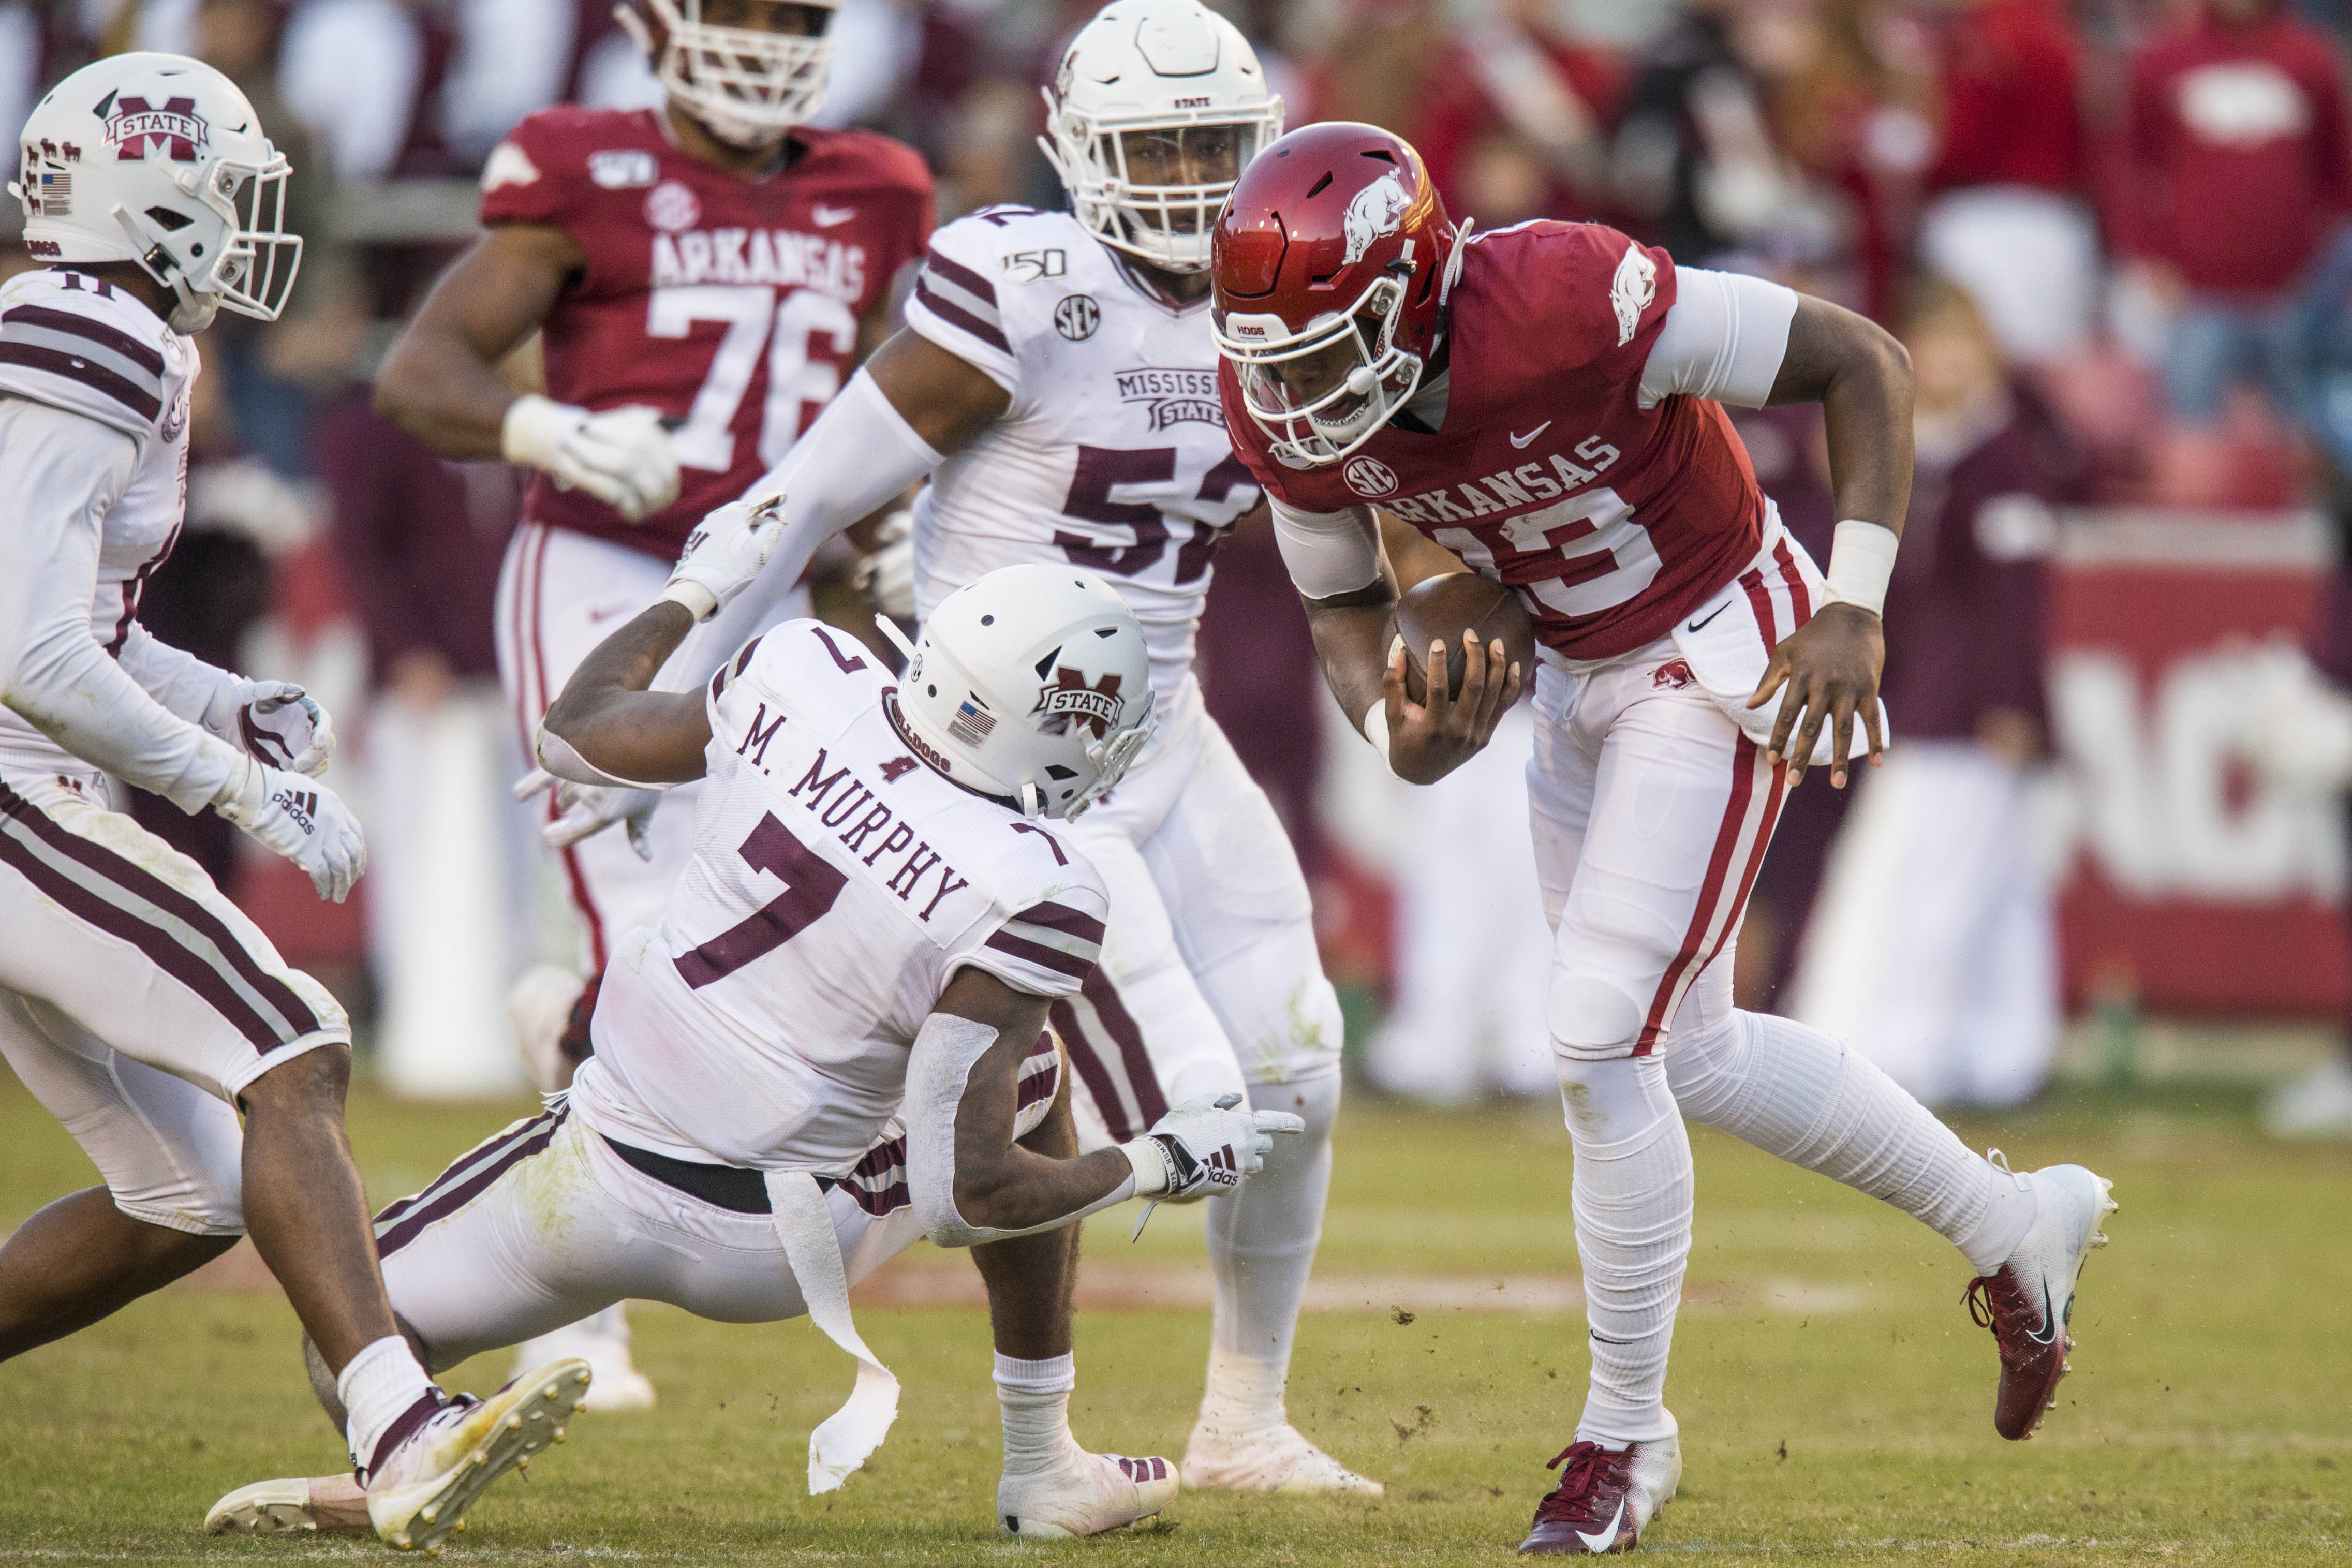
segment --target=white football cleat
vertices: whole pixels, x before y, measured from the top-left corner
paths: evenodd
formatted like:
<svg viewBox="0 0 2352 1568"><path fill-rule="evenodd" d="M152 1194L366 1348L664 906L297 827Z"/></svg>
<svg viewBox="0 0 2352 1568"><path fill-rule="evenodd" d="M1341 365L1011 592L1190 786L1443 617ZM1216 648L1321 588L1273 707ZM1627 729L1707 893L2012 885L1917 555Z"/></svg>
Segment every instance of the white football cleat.
<svg viewBox="0 0 2352 1568"><path fill-rule="evenodd" d="M375 1532L367 1508L365 1493L352 1476L346 1474L322 1477L279 1479L255 1483L230 1492L214 1504L204 1521L206 1534L370 1536Z"/></svg>
<svg viewBox="0 0 2352 1568"><path fill-rule="evenodd" d="M1188 1442L1182 1463L1183 1486L1193 1489L1212 1489L1265 1493L1339 1493L1383 1496L1383 1484L1352 1471L1323 1451L1288 1424L1244 1435L1229 1435L1215 1430L1204 1420L1196 1425Z"/></svg>
<svg viewBox="0 0 2352 1568"><path fill-rule="evenodd" d="M1002 1476L996 1503L1002 1532L1034 1539L1068 1539L1119 1529L1157 1514L1176 1497L1180 1484L1178 1468L1161 1457L1131 1458L1089 1453L1066 1434L1056 1459L1044 1469Z"/></svg>
<svg viewBox="0 0 2352 1568"><path fill-rule="evenodd" d="M2000 1436L2011 1441L2029 1438L2053 1406L2057 1383L2072 1370L2068 1355L2075 1344L2069 1331L2079 1277L2089 1252L2108 1244L2100 1223L2119 1207L2111 1195L2113 1183L2076 1164L2053 1165L2022 1176L2009 1175L2000 1150L1987 1156L2005 1175L2035 1194L2037 1215L2018 1246L1998 1269L1971 1282L1966 1300L1974 1319L1995 1334L2001 1368L1996 1394L1995 1426Z"/></svg>
<svg viewBox="0 0 2352 1568"><path fill-rule="evenodd" d="M395 1549L437 1555L444 1538L464 1528L463 1512L478 1495L507 1470L527 1467L531 1456L565 1436L565 1424L580 1406L591 1383L588 1364L575 1359L544 1365L482 1401L454 1400L425 1420L386 1460L373 1468L366 1481L366 1509L378 1536Z"/></svg>
<svg viewBox="0 0 2352 1568"><path fill-rule="evenodd" d="M656 1391L646 1376L635 1366L624 1308L617 1303L591 1317L526 1342L517 1347L513 1375L519 1379L527 1369L555 1360L577 1359L587 1363L594 1378L583 1407L600 1413L653 1408L656 1402Z"/></svg>
<svg viewBox="0 0 2352 1568"><path fill-rule="evenodd" d="M584 984L583 977L555 965L541 963L516 978L507 996L507 1009L530 1084L538 1093L551 1093L569 1085L574 1065L563 1053L561 1043Z"/></svg>

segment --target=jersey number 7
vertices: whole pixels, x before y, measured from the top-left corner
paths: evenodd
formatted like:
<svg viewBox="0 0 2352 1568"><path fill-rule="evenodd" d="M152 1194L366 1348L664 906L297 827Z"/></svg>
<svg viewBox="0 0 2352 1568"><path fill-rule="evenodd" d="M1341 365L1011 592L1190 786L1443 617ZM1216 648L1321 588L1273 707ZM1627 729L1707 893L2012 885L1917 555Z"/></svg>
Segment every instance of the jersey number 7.
<svg viewBox="0 0 2352 1568"><path fill-rule="evenodd" d="M785 883L785 891L740 922L674 960L679 974L697 990L720 979L781 946L831 910L847 882L847 875L803 845L772 814L765 814L738 851L753 870L768 872Z"/></svg>

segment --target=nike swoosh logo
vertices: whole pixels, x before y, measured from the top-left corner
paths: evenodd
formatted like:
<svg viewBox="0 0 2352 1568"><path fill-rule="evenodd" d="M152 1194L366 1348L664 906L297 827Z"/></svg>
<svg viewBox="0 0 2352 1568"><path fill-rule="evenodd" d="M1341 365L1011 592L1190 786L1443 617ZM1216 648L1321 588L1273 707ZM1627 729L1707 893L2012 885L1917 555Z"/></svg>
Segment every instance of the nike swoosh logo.
<svg viewBox="0 0 2352 1568"><path fill-rule="evenodd" d="M851 220L856 216L856 209L853 207L830 207L819 203L812 208L811 216L814 222L818 227L832 227Z"/></svg>
<svg viewBox="0 0 2352 1568"><path fill-rule="evenodd" d="M2046 1278L2042 1287L2044 1298L2044 1329L2039 1335L2029 1331L2026 1337L2034 1343L2046 1346L2053 1342L2058 1328L2057 1319L2052 1308L2048 1285Z"/></svg>
<svg viewBox="0 0 2352 1568"><path fill-rule="evenodd" d="M1515 449L1524 449L1546 429L1552 421L1548 421L1523 436L1514 433L1508 435L1509 442Z"/></svg>
<svg viewBox="0 0 2352 1568"><path fill-rule="evenodd" d="M1601 1532L1588 1535L1580 1531L1574 1531L1591 1554L1607 1554L1618 1537L1625 1509L1625 1501L1622 1497L1615 1514Z"/></svg>
<svg viewBox="0 0 2352 1568"><path fill-rule="evenodd" d="M1686 630L1693 633L1697 632L1729 607L1728 604L1722 605L1704 619L1686 624Z"/></svg>
<svg viewBox="0 0 2352 1568"><path fill-rule="evenodd" d="M593 607L587 611L587 617L591 624L600 624L623 615L631 613L632 605L622 605L614 607Z"/></svg>

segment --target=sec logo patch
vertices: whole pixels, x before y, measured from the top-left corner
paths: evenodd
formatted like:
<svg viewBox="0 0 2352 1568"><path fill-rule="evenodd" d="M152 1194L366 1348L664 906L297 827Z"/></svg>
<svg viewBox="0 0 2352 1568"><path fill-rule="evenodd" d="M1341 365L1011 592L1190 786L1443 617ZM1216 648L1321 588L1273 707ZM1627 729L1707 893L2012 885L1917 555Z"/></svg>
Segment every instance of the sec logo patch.
<svg viewBox="0 0 2352 1568"><path fill-rule="evenodd" d="M1360 456L1349 460L1343 469L1343 478L1349 489L1361 497L1375 500L1390 495L1398 488L1398 478L1388 466L1375 458Z"/></svg>
<svg viewBox="0 0 2352 1568"><path fill-rule="evenodd" d="M1075 294L1064 297L1055 308L1053 319L1057 331L1068 341L1080 342L1091 338L1100 324L1100 308L1089 294Z"/></svg>
<svg viewBox="0 0 2352 1568"><path fill-rule="evenodd" d="M674 180L667 180L653 188L645 198L644 210L646 222L656 228L671 234L693 228L700 216L698 199L688 185Z"/></svg>

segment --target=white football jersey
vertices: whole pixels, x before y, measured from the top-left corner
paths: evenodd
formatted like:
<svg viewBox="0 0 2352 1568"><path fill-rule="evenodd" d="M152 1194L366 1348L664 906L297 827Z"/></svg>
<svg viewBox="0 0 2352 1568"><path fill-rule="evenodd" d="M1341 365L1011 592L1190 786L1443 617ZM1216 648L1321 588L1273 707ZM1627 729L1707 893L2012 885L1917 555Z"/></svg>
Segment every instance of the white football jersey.
<svg viewBox="0 0 2352 1568"><path fill-rule="evenodd" d="M1149 295L1070 214L1003 205L980 211L937 230L906 311L908 327L984 372L1010 393L1010 407L975 443L940 463L916 505L916 599L919 615L986 572L1021 562L1072 562L1090 568L1118 591L1147 633L1155 693L1165 710L1192 670L1196 630L1216 544L1239 517L1259 504L1260 489L1231 449L1218 393L1208 298L1177 310Z"/></svg>
<svg viewBox="0 0 2352 1568"><path fill-rule="evenodd" d="M181 529L186 491L190 391L201 366L197 350L140 301L86 274L51 268L22 273L0 286L0 397L24 398L83 416L130 436L140 448L129 481L104 509L90 616L91 637L111 653L129 637L145 581L167 558ZM11 710L0 706L0 766L37 771L86 767ZM7 495L6 514L22 521L37 512L47 521L89 504L87 488L71 496ZM5 525L0 525L0 570L8 570Z"/></svg>
<svg viewBox="0 0 2352 1568"><path fill-rule="evenodd" d="M755 639L715 676L707 697L712 733L696 816L694 857L672 894L660 928L633 931L612 953L593 1019L593 1055L576 1076L572 1100L592 1127L617 1141L679 1158L844 1176L893 1124L914 1037L959 969L975 967L1025 993L1058 998L1076 993L1097 956L1108 904L1099 875L1065 833L959 787L921 762L895 718L895 680L852 637L814 620L793 620Z"/></svg>

